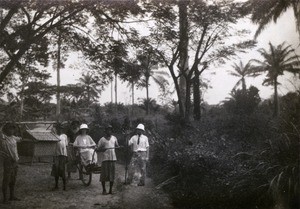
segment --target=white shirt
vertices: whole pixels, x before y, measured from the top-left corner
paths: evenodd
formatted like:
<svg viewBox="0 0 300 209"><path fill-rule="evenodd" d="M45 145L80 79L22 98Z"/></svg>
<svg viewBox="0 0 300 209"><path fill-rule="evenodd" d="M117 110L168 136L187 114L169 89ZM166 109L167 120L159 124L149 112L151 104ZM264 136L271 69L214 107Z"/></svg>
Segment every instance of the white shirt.
<svg viewBox="0 0 300 209"><path fill-rule="evenodd" d="M89 135L80 135L78 136L77 136L73 144L74 147L78 147L80 148L79 151L81 152L85 152L90 149L92 149L89 147L96 146L96 144L93 140Z"/></svg>
<svg viewBox="0 0 300 209"><path fill-rule="evenodd" d="M102 161L115 161L117 160L115 150L115 146L118 146L118 142L116 137L112 135L108 141L105 137L103 137L101 138L98 143L98 148L103 148L107 149L106 151L102 152L100 152L102 156Z"/></svg>
<svg viewBox="0 0 300 209"><path fill-rule="evenodd" d="M61 134L59 137L60 141L58 143L57 141L56 148L56 156L62 155L67 156L67 143L68 145L67 135L65 134Z"/></svg>
<svg viewBox="0 0 300 209"><path fill-rule="evenodd" d="M1 133L0 134L0 140L1 143L0 150L2 146L3 151L15 161L17 162L19 159L18 153L17 150L17 141L18 143L21 139L22 138L13 135L11 136L7 136Z"/></svg>
<svg viewBox="0 0 300 209"><path fill-rule="evenodd" d="M139 136L137 135L132 136L128 143L130 147L132 144L133 152L142 151L147 151L147 149L149 146L148 137L142 134ZM138 145L138 139L140 137L140 141Z"/></svg>

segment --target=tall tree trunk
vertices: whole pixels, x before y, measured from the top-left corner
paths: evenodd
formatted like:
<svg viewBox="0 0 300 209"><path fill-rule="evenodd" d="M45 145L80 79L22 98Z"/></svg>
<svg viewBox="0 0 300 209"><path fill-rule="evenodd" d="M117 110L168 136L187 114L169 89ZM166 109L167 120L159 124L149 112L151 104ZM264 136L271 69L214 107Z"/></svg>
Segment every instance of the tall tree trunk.
<svg viewBox="0 0 300 209"><path fill-rule="evenodd" d="M246 92L246 84L244 76L242 79L242 90L245 95Z"/></svg>
<svg viewBox="0 0 300 209"><path fill-rule="evenodd" d="M61 32L59 32L58 38L58 42L57 59L57 92L56 97L57 101L56 110L56 117L58 121L61 113L61 109L60 92L60 76L61 60Z"/></svg>
<svg viewBox="0 0 300 209"><path fill-rule="evenodd" d="M116 106L118 102L117 99L117 82L118 76L117 78L117 73L115 73L115 102Z"/></svg>
<svg viewBox="0 0 300 209"><path fill-rule="evenodd" d="M133 85L131 85L132 91L132 105L131 112L131 116L133 116L134 102L134 82L130 83Z"/></svg>
<svg viewBox="0 0 300 209"><path fill-rule="evenodd" d="M24 107L24 90L25 86L23 82L22 84L20 98L21 101L19 102L21 103L20 106L20 119L22 122L23 117Z"/></svg>
<svg viewBox="0 0 300 209"><path fill-rule="evenodd" d="M134 105L134 82L132 82L132 105Z"/></svg>
<svg viewBox="0 0 300 209"><path fill-rule="evenodd" d="M278 88L277 77L275 77L274 80L274 112L273 116L276 117L279 115L279 109L278 94Z"/></svg>
<svg viewBox="0 0 300 209"><path fill-rule="evenodd" d="M193 92L194 108L193 112L194 114L194 119L196 120L200 120L201 118L201 113L200 100L201 102L200 96L201 98L200 91L200 73L198 69L196 69L195 72L195 76L193 80Z"/></svg>
<svg viewBox="0 0 300 209"><path fill-rule="evenodd" d="M191 84L190 80L186 80L186 93L185 108L185 122L189 122L190 120L190 116L191 100Z"/></svg>
<svg viewBox="0 0 300 209"><path fill-rule="evenodd" d="M188 41L189 43L188 34L188 23L187 10L187 6L189 2L186 0L181 0L178 2L179 12L179 28L180 32L179 53L179 65L180 73L182 73L187 74L189 66L188 65ZM190 95L185 94L191 91L187 89L187 84L186 77L182 76L181 75L179 82L182 101L186 102L189 101ZM183 117L187 120L189 120L189 115L185 113L187 109L183 109L184 113ZM186 104L182 106L185 107L189 107L190 105L191 104Z"/></svg>
<svg viewBox="0 0 300 209"><path fill-rule="evenodd" d="M150 114L149 113L149 77L146 77L146 115Z"/></svg>
<svg viewBox="0 0 300 209"><path fill-rule="evenodd" d="M113 78L111 78L111 102L113 105Z"/></svg>
<svg viewBox="0 0 300 209"><path fill-rule="evenodd" d="M87 88L87 92L88 96L87 101L88 99L88 106L90 103L90 90L91 92L90 87L88 84Z"/></svg>
<svg viewBox="0 0 300 209"><path fill-rule="evenodd" d="M118 109L118 98L117 95L118 97L117 92L118 94L117 90L118 92L117 87L117 82L118 76L116 75L118 75L116 71L115 74L115 114L117 117Z"/></svg>
<svg viewBox="0 0 300 209"><path fill-rule="evenodd" d="M169 67L168 65L169 71L174 82L176 92L178 99L179 113L181 118L183 119L185 117L184 104L183 98L180 96L182 96L181 91L182 91L179 84L178 79L179 78L175 75L174 68L173 64L172 63Z"/></svg>

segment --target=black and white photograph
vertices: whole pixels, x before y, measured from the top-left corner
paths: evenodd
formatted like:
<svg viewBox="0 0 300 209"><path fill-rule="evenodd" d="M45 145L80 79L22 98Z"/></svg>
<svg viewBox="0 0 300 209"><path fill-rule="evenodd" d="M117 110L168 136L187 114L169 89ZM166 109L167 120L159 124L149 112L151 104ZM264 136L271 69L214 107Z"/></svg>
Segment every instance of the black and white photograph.
<svg viewBox="0 0 300 209"><path fill-rule="evenodd" d="M0 0L0 209L219 209L300 209L300 25L300 0Z"/></svg>

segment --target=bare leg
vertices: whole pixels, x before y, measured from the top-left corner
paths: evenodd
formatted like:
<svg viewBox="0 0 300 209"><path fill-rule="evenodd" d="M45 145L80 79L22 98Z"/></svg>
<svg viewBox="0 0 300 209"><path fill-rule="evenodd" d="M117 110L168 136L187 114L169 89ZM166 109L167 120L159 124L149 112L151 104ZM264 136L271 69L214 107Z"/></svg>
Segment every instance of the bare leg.
<svg viewBox="0 0 300 209"><path fill-rule="evenodd" d="M58 185L59 177L57 174L55 177L55 185L54 189L58 189Z"/></svg>
<svg viewBox="0 0 300 209"><path fill-rule="evenodd" d="M112 189L114 182L111 181L110 183L109 194L112 194Z"/></svg>
<svg viewBox="0 0 300 209"><path fill-rule="evenodd" d="M103 181L101 182L103 191L102 194L105 195L107 194L105 185L105 181Z"/></svg>
<svg viewBox="0 0 300 209"><path fill-rule="evenodd" d="M17 165L15 165L15 167L13 169L11 176L9 185L10 189L10 199L8 200L15 201L19 201L20 199L15 196L15 186L16 180L18 169Z"/></svg>
<svg viewBox="0 0 300 209"><path fill-rule="evenodd" d="M138 185L139 186L143 186L145 185L146 171L146 161L142 160L141 160L140 164L140 168L141 176L140 181Z"/></svg>
<svg viewBox="0 0 300 209"><path fill-rule="evenodd" d="M66 177L62 177L63 185L63 190L66 190Z"/></svg>
<svg viewBox="0 0 300 209"><path fill-rule="evenodd" d="M8 185L4 183L4 178L3 181L2 188L3 198L3 202L4 204L8 203L7 190L8 192Z"/></svg>

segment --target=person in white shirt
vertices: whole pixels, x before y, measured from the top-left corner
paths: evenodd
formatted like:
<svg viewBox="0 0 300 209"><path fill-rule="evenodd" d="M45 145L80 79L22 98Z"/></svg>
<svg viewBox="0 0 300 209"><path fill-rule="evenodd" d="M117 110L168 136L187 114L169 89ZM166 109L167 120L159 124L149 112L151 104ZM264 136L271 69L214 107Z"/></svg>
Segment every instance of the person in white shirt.
<svg viewBox="0 0 300 209"><path fill-rule="evenodd" d="M73 144L73 147L78 148L80 155L82 164L83 162L84 166L86 166L92 163L96 163L97 161L97 157L96 152L94 155L94 148L96 147L96 143L93 140L87 133L87 132L89 129L87 125L86 124L82 124L79 129L80 135L77 136Z"/></svg>
<svg viewBox="0 0 300 209"><path fill-rule="evenodd" d="M115 148L120 146L119 145L116 137L112 135L112 126L108 124L105 128L105 136L100 139L97 146L97 149L100 153L102 161L101 166L101 172L100 179L102 186L103 191L103 195L107 195L105 184L106 181L110 182L110 185L108 194L112 194L112 188L114 183L115 175L115 163L117 159L116 157Z"/></svg>
<svg viewBox="0 0 300 209"><path fill-rule="evenodd" d="M130 170L128 178L129 182L132 182L134 174L134 170L141 174L140 175L138 186L143 186L145 185L146 171L146 164L149 159L149 144L148 137L143 134L145 130L145 128L143 124L139 124L136 128L136 135L132 136L130 140L128 141L128 145L131 146L131 150L133 151L133 155L130 164Z"/></svg>
<svg viewBox="0 0 300 209"><path fill-rule="evenodd" d="M55 184L55 188L53 189L58 189L58 185L59 177L61 177L63 182L63 190L66 190L66 164L68 159L67 158L67 153L68 139L66 134L62 133L62 128L60 124L57 124L56 127L56 133L59 137L60 141L58 143L57 141L56 147L54 161L54 170Z"/></svg>
<svg viewBox="0 0 300 209"><path fill-rule="evenodd" d="M8 195L7 197L8 188L9 186L10 192L10 196L9 200L12 201L19 201L20 199L15 196L15 188L16 180L18 169L18 162L19 158L17 150L17 144L21 139L21 138L14 135L16 131L16 125L12 123L7 123L3 126L1 134L0 135L0 151L1 155L3 158L3 179L2 184L3 202L4 204L8 204Z"/></svg>

